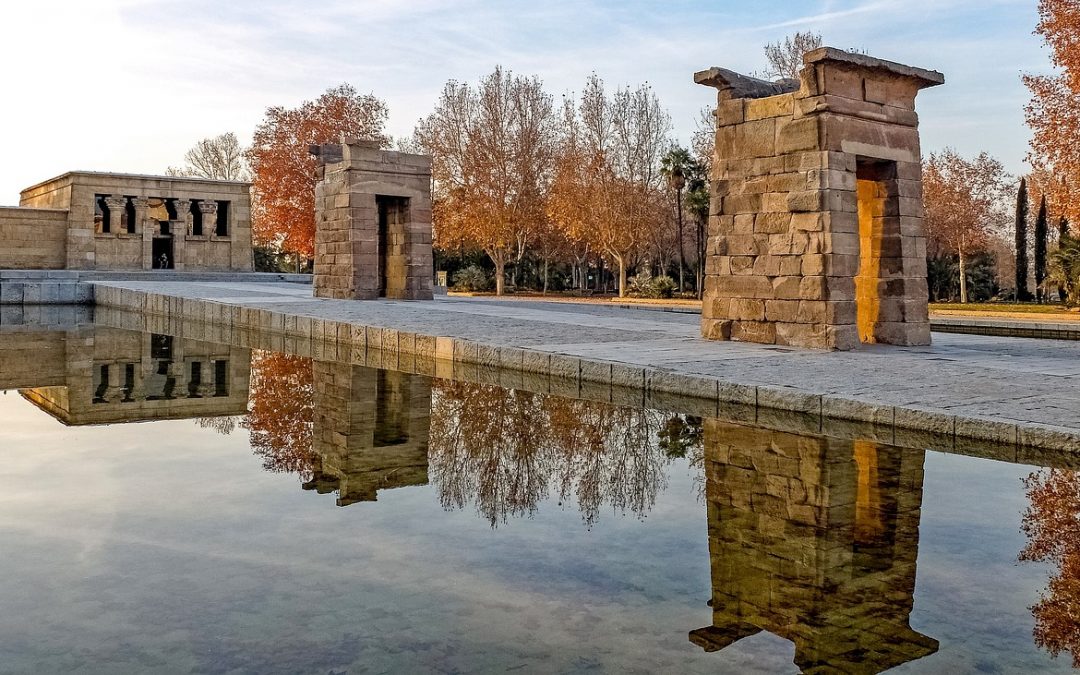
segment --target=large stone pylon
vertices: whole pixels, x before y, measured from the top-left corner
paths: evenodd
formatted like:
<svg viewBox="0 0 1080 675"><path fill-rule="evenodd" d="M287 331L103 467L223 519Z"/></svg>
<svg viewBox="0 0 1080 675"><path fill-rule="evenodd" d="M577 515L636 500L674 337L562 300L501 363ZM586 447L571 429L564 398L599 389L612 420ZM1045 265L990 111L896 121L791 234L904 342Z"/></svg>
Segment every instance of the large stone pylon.
<svg viewBox="0 0 1080 675"><path fill-rule="evenodd" d="M763 81L717 67L695 74L695 82L718 88L717 125L702 323L704 337L817 348L852 349L862 342L920 346L930 342L922 203L920 146L915 101L919 90L944 83L942 74L831 48L822 48L806 54L800 80Z"/></svg>

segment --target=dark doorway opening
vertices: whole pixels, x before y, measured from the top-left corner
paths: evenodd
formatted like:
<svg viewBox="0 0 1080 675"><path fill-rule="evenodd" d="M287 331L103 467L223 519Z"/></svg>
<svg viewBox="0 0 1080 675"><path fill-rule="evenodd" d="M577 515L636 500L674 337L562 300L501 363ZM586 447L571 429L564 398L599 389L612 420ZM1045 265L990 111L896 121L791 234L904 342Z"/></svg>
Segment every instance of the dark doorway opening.
<svg viewBox="0 0 1080 675"><path fill-rule="evenodd" d="M896 162L858 158L857 163L857 202L859 233L859 272L855 279L856 293L857 324L860 341L864 343L889 342L887 325L902 320L903 266L899 220L897 169Z"/></svg>
<svg viewBox="0 0 1080 675"><path fill-rule="evenodd" d="M175 269L175 264L173 249L173 240L171 236L157 236L152 241L152 269Z"/></svg>
<svg viewBox="0 0 1080 675"><path fill-rule="evenodd" d="M408 198L377 195L376 200L378 212L378 258L377 273L379 297L387 297L388 293L400 293L404 290L406 271L404 263L405 249L405 225L408 220Z"/></svg>

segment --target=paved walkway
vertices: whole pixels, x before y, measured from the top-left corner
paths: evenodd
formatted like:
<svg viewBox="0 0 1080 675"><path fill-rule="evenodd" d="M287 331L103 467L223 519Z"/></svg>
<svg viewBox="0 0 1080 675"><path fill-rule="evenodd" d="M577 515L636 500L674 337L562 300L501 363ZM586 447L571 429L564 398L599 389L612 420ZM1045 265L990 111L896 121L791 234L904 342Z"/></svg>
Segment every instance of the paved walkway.
<svg viewBox="0 0 1080 675"><path fill-rule="evenodd" d="M711 376L730 383L783 388L812 395L840 397L887 409L895 407L894 422L901 425L898 415L927 411L956 416L954 434L968 433L960 425L978 426L981 421L1050 428L1080 437L1080 342L936 333L933 346L912 348L872 345L853 352L830 352L733 342L706 341L699 337L698 315L580 304L450 297L428 302L381 301L371 302L323 300L311 297L311 287L284 283L156 283L130 282L97 282L106 286L186 298L194 298L299 316L466 340L495 347L514 347L687 374Z"/></svg>

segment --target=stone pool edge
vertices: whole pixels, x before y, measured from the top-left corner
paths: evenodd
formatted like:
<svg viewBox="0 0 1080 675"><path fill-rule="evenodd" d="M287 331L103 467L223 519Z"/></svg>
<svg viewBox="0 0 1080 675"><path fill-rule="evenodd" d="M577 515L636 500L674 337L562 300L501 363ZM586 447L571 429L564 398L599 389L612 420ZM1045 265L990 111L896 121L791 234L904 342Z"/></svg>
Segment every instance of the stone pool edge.
<svg viewBox="0 0 1080 675"><path fill-rule="evenodd" d="M945 411L907 406L896 406L807 391L792 387L743 384L708 375L688 374L668 370L517 347L501 347L450 336L436 336L350 322L321 319L299 314L230 304L212 300L156 293L91 282L95 305L196 322L276 334L289 338L346 344L351 347L429 358L454 364L471 364L481 368L538 374L579 381L579 390L588 384L642 391L643 400L654 395L670 394L713 401L718 409L722 404L795 413L817 421L820 433L831 419L865 423L898 431L924 433L936 437L988 442L997 445L1077 452L1080 448L1080 430L976 416L950 414Z"/></svg>

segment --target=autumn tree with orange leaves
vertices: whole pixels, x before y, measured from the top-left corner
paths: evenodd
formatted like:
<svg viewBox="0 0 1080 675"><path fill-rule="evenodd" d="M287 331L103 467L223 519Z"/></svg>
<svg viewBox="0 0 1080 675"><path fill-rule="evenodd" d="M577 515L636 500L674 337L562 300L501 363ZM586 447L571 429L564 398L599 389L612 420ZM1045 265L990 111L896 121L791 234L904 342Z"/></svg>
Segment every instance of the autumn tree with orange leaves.
<svg viewBox="0 0 1080 675"><path fill-rule="evenodd" d="M387 104L372 94L361 94L351 85L343 84L329 89L314 101L305 101L295 108L273 107L267 109L264 119L255 129L252 145L246 154L253 174L252 231L255 244L272 247L310 259L314 256L315 212L314 196L316 159L309 152L309 145L337 142L344 136L378 141L385 146L390 142L384 130L388 114Z"/></svg>
<svg viewBox="0 0 1080 675"><path fill-rule="evenodd" d="M1068 651L1072 656L1073 668L1080 668L1080 580L1080 473L1061 469L1050 469L1031 474L1025 481L1030 505L1023 517L1022 528L1028 539L1028 543L1019 556L1021 561L1036 561L1052 563L1057 568L1037 603L1031 608L1036 622L1034 632L1035 642L1055 656Z"/></svg>
<svg viewBox="0 0 1080 675"><path fill-rule="evenodd" d="M1053 212L1071 222L1080 222L1080 3L1076 0L1040 0L1038 7L1040 20L1036 31L1052 50L1052 62L1059 71L1052 75L1026 75L1023 80L1033 95L1026 109L1026 120L1033 132L1030 162L1052 174L1054 179L1046 183L1047 199Z"/></svg>
<svg viewBox="0 0 1080 675"><path fill-rule="evenodd" d="M587 81L579 102L568 97L564 103L562 136L556 155L556 170L548 205L549 216L574 240L583 241L608 258L618 270L620 298L626 295L628 270L656 237L656 230L667 224L668 214L660 161L671 146L669 117L648 85L622 88L608 95L601 79L594 74Z"/></svg>
<svg viewBox="0 0 1080 675"><path fill-rule="evenodd" d="M1008 220L1010 189L1009 179L1001 162L984 152L973 159L964 158L951 148L947 148L924 159L923 178L924 220L928 237L928 254L932 257L955 254L958 258L961 302L967 302L967 283L966 264L972 253L983 249L989 238L999 231Z"/></svg>
<svg viewBox="0 0 1080 675"><path fill-rule="evenodd" d="M544 201L550 177L554 143L553 101L538 78L519 76L498 67L475 86L451 80L446 84L433 113L419 122L414 133L414 141L433 158L434 202L433 214L436 246L450 250L462 243L482 249L495 265L496 294L503 295L506 265L520 261L542 227Z"/></svg>

